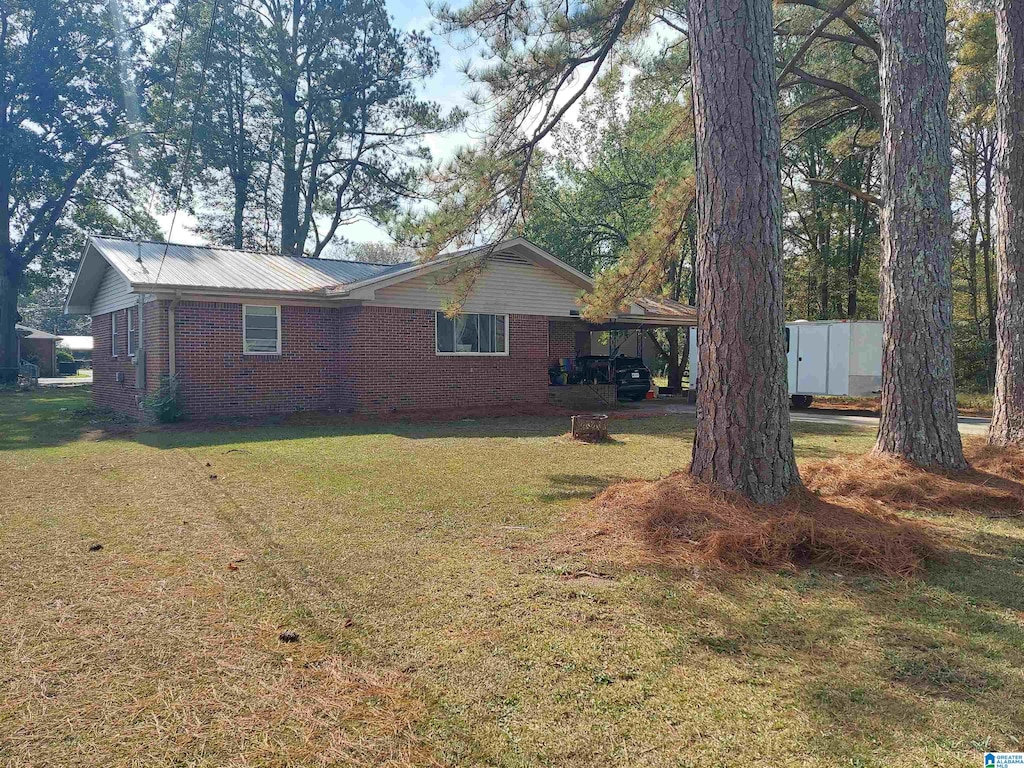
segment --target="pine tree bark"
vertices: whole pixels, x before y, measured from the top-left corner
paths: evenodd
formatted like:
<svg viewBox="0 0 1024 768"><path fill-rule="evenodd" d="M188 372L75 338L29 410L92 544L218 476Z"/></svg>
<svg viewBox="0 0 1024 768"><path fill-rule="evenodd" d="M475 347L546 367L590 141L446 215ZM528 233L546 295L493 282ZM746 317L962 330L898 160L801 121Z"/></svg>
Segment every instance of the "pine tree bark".
<svg viewBox="0 0 1024 768"><path fill-rule="evenodd" d="M988 312L987 318L988 326L988 338L993 348L997 337L996 320L998 309L998 297L993 286L995 282L993 278L992 252L993 238L993 224L992 219L994 203L993 189L994 183L994 157L990 156L988 148L983 146L982 175L984 190L982 197L983 223L981 243ZM990 356L990 373L994 367Z"/></svg>
<svg viewBox="0 0 1024 768"><path fill-rule="evenodd" d="M232 228L233 248L242 249L245 243L244 235L245 213L248 197L249 177L237 174L233 178L234 197L233 210L233 221Z"/></svg>
<svg viewBox="0 0 1024 768"><path fill-rule="evenodd" d="M281 96L282 108L282 189L280 246L282 255L291 256L301 256L303 243L298 243L298 218L301 176L296 156L298 151L298 131L296 123L298 108L293 84L289 82L282 90Z"/></svg>
<svg viewBox="0 0 1024 768"><path fill-rule="evenodd" d="M795 463L788 410L786 355L784 350L781 239L780 126L776 102L771 0L691 0L690 20L697 169L698 348L701 365L697 397L697 425L691 473L702 481L740 493L757 502L776 502L800 482Z"/></svg>
<svg viewBox="0 0 1024 768"><path fill-rule="evenodd" d="M995 394L989 440L996 445L1024 445L1024 0L1000 0L997 4L997 123L998 127L995 187L997 232L996 239L996 256L998 285Z"/></svg>
<svg viewBox="0 0 1024 768"><path fill-rule="evenodd" d="M8 250L6 254L0 253L0 384L14 382L17 378L19 363L17 351L18 344L16 326L18 317L17 304L21 274L20 266L16 265L14 256Z"/></svg>
<svg viewBox="0 0 1024 768"><path fill-rule="evenodd" d="M880 80L882 115L882 176L880 314L884 324L881 420L875 451L898 456L923 466L965 468L958 426L952 352L951 212L950 201L950 126L947 108L950 80L945 40L945 0L881 0L879 20L882 49Z"/></svg>
<svg viewBox="0 0 1024 768"><path fill-rule="evenodd" d="M19 364L17 349L17 303L19 282L22 272L21 265L12 248L11 229L11 141L8 122L8 106L6 92L0 94L0 384L16 382ZM3 23L6 27L6 16Z"/></svg>

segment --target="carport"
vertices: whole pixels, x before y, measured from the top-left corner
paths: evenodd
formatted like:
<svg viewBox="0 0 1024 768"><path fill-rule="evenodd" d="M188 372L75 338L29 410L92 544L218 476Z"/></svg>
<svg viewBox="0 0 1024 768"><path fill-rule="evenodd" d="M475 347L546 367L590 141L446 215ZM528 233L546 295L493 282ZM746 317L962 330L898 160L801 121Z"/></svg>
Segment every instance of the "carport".
<svg viewBox="0 0 1024 768"><path fill-rule="evenodd" d="M625 355L644 358L644 332L661 328L687 328L696 326L697 316L695 307L667 298L648 298L634 299L625 310L602 322L590 322L579 319L551 319L549 326L552 358L563 370L567 364L572 365L577 357L606 352L592 349L594 334L598 332L635 332L636 341L629 339L606 351L614 356ZM581 384L551 385L550 400L554 404L570 407L613 407L616 403L615 384ZM637 345L635 349L628 348L633 342Z"/></svg>

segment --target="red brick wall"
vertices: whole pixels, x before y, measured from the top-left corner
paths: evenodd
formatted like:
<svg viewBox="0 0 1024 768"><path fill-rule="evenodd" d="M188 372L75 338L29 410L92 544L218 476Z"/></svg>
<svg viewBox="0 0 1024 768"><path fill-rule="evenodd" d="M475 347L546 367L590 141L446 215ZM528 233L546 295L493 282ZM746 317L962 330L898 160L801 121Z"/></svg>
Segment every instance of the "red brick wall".
<svg viewBox="0 0 1024 768"><path fill-rule="evenodd" d="M337 408L338 378L338 345L340 314L336 308L281 306L281 355L244 355L242 343L242 305L237 303L180 302L176 309L176 369L185 412L189 417L246 416L307 410L329 410Z"/></svg>
<svg viewBox="0 0 1024 768"><path fill-rule="evenodd" d="M510 315L509 356L438 356L435 350L435 313L431 311L367 306L342 310L341 364L343 388L338 402L341 409L364 414L377 414L410 409L454 408L516 403L546 403L548 386L548 321L544 316Z"/></svg>
<svg viewBox="0 0 1024 768"><path fill-rule="evenodd" d="M21 359L33 359L39 367L39 375L43 377L57 376L55 367L56 341L49 339L20 338Z"/></svg>
<svg viewBox="0 0 1024 768"><path fill-rule="evenodd" d="M254 416L303 410L333 410L370 415L410 409L474 407L512 403L546 403L548 398L549 324L544 316L510 315L508 356L438 356L435 351L435 315L434 311L376 307L333 308L281 306L281 355L243 355L241 303L181 302L177 305L175 330L176 368L184 410L189 417ZM134 365L127 360L125 311L118 312L120 358L110 357L110 315L94 316L94 396L98 404L137 414ZM166 302L147 304L147 388L154 390L167 369ZM124 371L124 384L113 382L116 371Z"/></svg>
<svg viewBox="0 0 1024 768"><path fill-rule="evenodd" d="M98 406L110 408L133 415L143 415L139 407L140 395L136 388L136 366L134 360L128 357L127 310L119 310L115 312L93 316L92 331L94 341L93 358L93 399ZM160 385L161 377L167 373L167 301L151 301L146 304L144 329L146 351L146 393L154 392ZM111 350L111 316L116 314L118 331L116 359ZM115 376L120 371L123 375L123 381L118 383Z"/></svg>
<svg viewBox="0 0 1024 768"><path fill-rule="evenodd" d="M562 358L569 358L574 359L576 355L576 348L575 337L576 325L572 322L551 320L549 324L549 356L553 364Z"/></svg>

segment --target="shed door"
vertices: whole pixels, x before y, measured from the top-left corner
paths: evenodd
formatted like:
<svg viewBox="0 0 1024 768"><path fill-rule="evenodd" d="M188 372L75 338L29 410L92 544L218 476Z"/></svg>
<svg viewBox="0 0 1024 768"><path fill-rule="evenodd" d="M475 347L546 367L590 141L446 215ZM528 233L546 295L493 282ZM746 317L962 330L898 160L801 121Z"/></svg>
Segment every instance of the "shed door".
<svg viewBox="0 0 1024 768"><path fill-rule="evenodd" d="M808 394L824 394L827 390L828 352L829 342L829 325L803 325L798 327L797 354L797 392Z"/></svg>

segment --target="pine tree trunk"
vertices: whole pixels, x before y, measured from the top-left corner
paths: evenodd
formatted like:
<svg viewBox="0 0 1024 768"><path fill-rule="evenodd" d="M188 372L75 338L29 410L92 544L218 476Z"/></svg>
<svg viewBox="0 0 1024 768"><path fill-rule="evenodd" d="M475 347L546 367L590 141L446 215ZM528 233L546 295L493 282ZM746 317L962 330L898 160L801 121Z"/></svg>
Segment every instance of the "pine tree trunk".
<svg viewBox="0 0 1024 768"><path fill-rule="evenodd" d="M998 291L995 395L989 441L997 445L1024 444L1024 0L1000 0L997 4L997 114L998 132L995 188L997 229L996 248Z"/></svg>
<svg viewBox="0 0 1024 768"><path fill-rule="evenodd" d="M776 502L799 482L789 421L786 358L784 348L781 241L780 129L774 76L771 0L692 0L690 17L697 169L698 348L702 374L698 380L696 432L691 473L702 481L743 494L756 502Z"/></svg>
<svg viewBox="0 0 1024 768"><path fill-rule="evenodd" d="M16 333L18 289L22 270L12 250L11 229L11 141L8 129L8 106L5 97L0 94L0 384L16 381L18 368L17 338Z"/></svg>
<svg viewBox="0 0 1024 768"><path fill-rule="evenodd" d="M983 172L982 176L985 186L983 197L983 210L982 249L988 311L988 338L990 342L995 342L997 337L996 324L996 318L998 311L998 297L995 293L992 262L993 224L992 220L993 204L993 160L987 156L987 148L984 148Z"/></svg>
<svg viewBox="0 0 1024 768"><path fill-rule="evenodd" d="M875 451L902 457L922 466L965 468L958 426L952 352L951 211L950 202L950 128L947 108L950 80L945 41L945 4L943 0L881 0L879 18L882 47L880 82L882 113L882 178L880 312L884 324L881 421Z"/></svg>
<svg viewBox="0 0 1024 768"><path fill-rule="evenodd" d="M237 174L233 177L234 192L233 215L233 246L237 249L242 249L244 245L244 216L248 195L249 177Z"/></svg>
<svg viewBox="0 0 1024 768"><path fill-rule="evenodd" d="M298 110L294 89L287 88L282 91L282 178L281 237L281 254L288 256L302 256L302 244L297 242L300 175L296 158L298 143L296 120Z"/></svg>
<svg viewBox="0 0 1024 768"><path fill-rule="evenodd" d="M17 320L17 303L21 271L14 268L14 257L7 248L8 253L0 253L0 384L13 382L17 379L18 363L16 326Z"/></svg>

